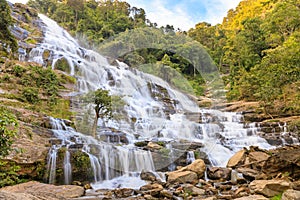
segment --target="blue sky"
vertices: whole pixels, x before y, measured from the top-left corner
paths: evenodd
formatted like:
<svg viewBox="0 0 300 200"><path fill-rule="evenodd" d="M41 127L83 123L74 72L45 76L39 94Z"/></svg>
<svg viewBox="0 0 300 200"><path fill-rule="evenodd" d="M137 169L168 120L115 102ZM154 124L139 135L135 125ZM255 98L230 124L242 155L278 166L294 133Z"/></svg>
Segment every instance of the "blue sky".
<svg viewBox="0 0 300 200"><path fill-rule="evenodd" d="M147 18L152 22L156 22L160 26L168 24L172 25L176 28L180 28L183 30L188 30L191 28L193 28L196 23L205 21L214 25L221 22L226 15L228 10L236 7L241 0L151 0L126 0L131 6L140 7L144 8L147 14Z"/></svg>
<svg viewBox="0 0 300 200"><path fill-rule="evenodd" d="M152 22L156 22L159 26L163 26L167 24L173 25L175 28L179 28L183 30L188 30L191 28L193 28L196 23L204 21L210 23L214 25L222 22L223 17L225 17L229 9L236 7L241 0L125 0L132 6L145 9L148 18ZM17 2L26 3L28 0L8 0L14 3Z"/></svg>

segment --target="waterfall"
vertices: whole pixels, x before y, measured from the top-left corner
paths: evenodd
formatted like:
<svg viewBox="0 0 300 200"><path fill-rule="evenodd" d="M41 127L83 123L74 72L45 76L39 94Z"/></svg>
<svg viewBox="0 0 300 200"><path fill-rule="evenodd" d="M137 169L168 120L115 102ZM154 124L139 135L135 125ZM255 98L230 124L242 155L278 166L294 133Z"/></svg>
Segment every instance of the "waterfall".
<svg viewBox="0 0 300 200"><path fill-rule="evenodd" d="M195 162L195 156L194 151L189 151L187 152L187 156L186 160L187 164L191 164L194 160Z"/></svg>
<svg viewBox="0 0 300 200"><path fill-rule="evenodd" d="M48 157L47 171L49 172L49 176L48 181L50 184L54 184L56 179L56 165L57 157L57 153L58 147L57 149L56 145L53 145L49 152Z"/></svg>
<svg viewBox="0 0 300 200"><path fill-rule="evenodd" d="M64 161L63 166L64 164L64 183L66 184L70 184L72 180L72 170L70 160L70 153L68 149L67 149L64 157Z"/></svg>
<svg viewBox="0 0 300 200"><path fill-rule="evenodd" d="M167 82L158 77L140 71L136 69L132 69L118 60L116 66L110 65L106 58L94 51L83 48L63 29L57 25L57 23L43 15L39 15L45 25L43 29L45 37L43 42L29 53L29 61L37 62L45 66L47 62L52 61L51 67L55 69L55 63L60 59L66 59L69 64L69 74L75 77L77 86L75 91L71 93L72 107L77 114L77 124L83 122L82 118L87 117L87 125L93 121L94 113L89 111L93 109L93 104L83 104L80 100L80 96L100 88L108 90L111 95L119 96L124 103L118 113L121 119L109 119L106 123L107 127L124 133L127 143L115 145L112 140L113 137L108 136L106 142L97 140L97 138L101 138L103 129L97 131L96 139L81 133L66 125L63 120L51 118L53 130L56 137L62 140L60 147L80 142L84 145L83 151L88 154L93 172L94 186L103 188L120 187L126 184L134 188L143 181L137 179L137 173L143 170L149 171L160 170L154 168L153 160L150 152L135 147L134 143L138 141L149 141L178 142L185 141L202 143L204 148L200 149L206 153L212 165L219 166L225 166L229 158L236 152L246 146L255 145L264 148L272 148L264 139L257 136L255 127L244 127L243 117L240 113L224 112L212 109L200 109L196 103L186 95L170 86ZM172 145L167 143L170 154L170 166L174 169L173 162L182 155L174 155ZM195 120L189 120L189 114L195 114L200 118ZM43 55L45 51L50 52L48 60L44 60ZM100 128L104 119L100 119L98 124ZM117 144L122 140L118 135ZM68 169L65 173L69 179ZM50 162L54 162L54 156ZM94 151L90 150L92 145ZM190 157L190 161L194 158Z"/></svg>

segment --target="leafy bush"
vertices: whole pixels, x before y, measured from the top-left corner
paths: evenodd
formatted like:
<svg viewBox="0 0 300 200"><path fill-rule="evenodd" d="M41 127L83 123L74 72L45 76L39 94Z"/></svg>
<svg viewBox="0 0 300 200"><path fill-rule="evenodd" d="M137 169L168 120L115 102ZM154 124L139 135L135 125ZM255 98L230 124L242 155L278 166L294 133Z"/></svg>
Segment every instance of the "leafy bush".
<svg viewBox="0 0 300 200"><path fill-rule="evenodd" d="M23 98L24 96L24 100L30 103L34 104L38 102L39 102L38 90L35 88L31 87L27 87L26 89L25 87L22 93Z"/></svg>
<svg viewBox="0 0 300 200"><path fill-rule="evenodd" d="M10 150L11 150L11 146L13 142L13 139L16 135L18 128L18 123L15 115L14 115L6 109L2 107L0 107L0 158L5 156L8 155Z"/></svg>

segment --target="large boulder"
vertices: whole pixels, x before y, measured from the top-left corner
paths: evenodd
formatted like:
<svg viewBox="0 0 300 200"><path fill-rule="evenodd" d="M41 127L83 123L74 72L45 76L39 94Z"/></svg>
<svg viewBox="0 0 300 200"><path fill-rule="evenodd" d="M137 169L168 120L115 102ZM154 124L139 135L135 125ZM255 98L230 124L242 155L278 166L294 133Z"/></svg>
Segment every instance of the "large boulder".
<svg viewBox="0 0 300 200"><path fill-rule="evenodd" d="M300 191L289 189L290 190L286 190L283 194L281 200L299 200L300 198Z"/></svg>
<svg viewBox="0 0 300 200"><path fill-rule="evenodd" d="M208 166L207 171L208 178L215 180L219 180L220 179L225 180L229 180L231 178L231 174L232 170L228 168L216 167L209 167Z"/></svg>
<svg viewBox="0 0 300 200"><path fill-rule="evenodd" d="M153 183L155 184L148 184L141 187L140 190L141 194L145 195L147 194L153 196L159 196L161 191L164 189L163 186L157 183Z"/></svg>
<svg viewBox="0 0 300 200"><path fill-rule="evenodd" d="M33 200L46 199L57 200L59 199L76 198L84 195L84 188L79 186L69 185L65 185L57 186L48 184L40 183L35 181L31 181L29 182L20 184L13 186L3 187L5 188L0 189L0 192L7 192L18 195L16 194L22 193L27 194L23 197L26 197L26 195L30 195L34 197Z"/></svg>
<svg viewBox="0 0 300 200"><path fill-rule="evenodd" d="M198 178L202 178L204 175L206 168L205 162L201 159L198 159L196 160L189 165L187 165L187 166L180 169L179 171L188 171L195 172L198 176Z"/></svg>
<svg viewBox="0 0 300 200"><path fill-rule="evenodd" d="M234 168L239 164L243 162L245 155L246 151L243 149L239 151L234 155L230 158L227 164L227 167L230 168Z"/></svg>
<svg viewBox="0 0 300 200"><path fill-rule="evenodd" d="M291 188L291 184L289 181L281 180L277 180L273 179L275 180L256 180L250 183L249 187L251 191L257 193L257 194L261 194L268 197L272 197L281 193L286 190Z"/></svg>
<svg viewBox="0 0 300 200"><path fill-rule="evenodd" d="M182 171L176 170L178 171L175 171L167 173L167 181L170 183L196 183L198 179L198 177L196 173L191 171Z"/></svg>

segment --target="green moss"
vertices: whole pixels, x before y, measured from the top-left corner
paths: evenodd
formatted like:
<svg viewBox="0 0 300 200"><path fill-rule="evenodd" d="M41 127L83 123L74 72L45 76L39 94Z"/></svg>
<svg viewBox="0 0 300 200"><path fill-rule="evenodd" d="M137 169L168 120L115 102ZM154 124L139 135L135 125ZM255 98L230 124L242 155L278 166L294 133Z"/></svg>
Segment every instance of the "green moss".
<svg viewBox="0 0 300 200"><path fill-rule="evenodd" d="M54 68L65 72L70 73L70 67L68 61L64 58L62 58L58 60L57 61L55 64Z"/></svg>
<svg viewBox="0 0 300 200"><path fill-rule="evenodd" d="M78 169L83 170L87 170L91 168L90 160L88 155L85 153L81 151L77 151L73 153L72 156L74 164L74 166Z"/></svg>
<svg viewBox="0 0 300 200"><path fill-rule="evenodd" d="M164 156L169 156L170 152L170 150L171 149L163 148L158 151Z"/></svg>
<svg viewBox="0 0 300 200"><path fill-rule="evenodd" d="M148 142L146 141L141 141L133 143L136 145L134 146L141 147L147 146Z"/></svg>

